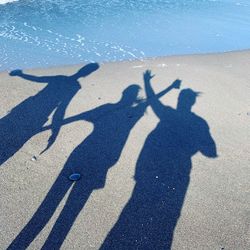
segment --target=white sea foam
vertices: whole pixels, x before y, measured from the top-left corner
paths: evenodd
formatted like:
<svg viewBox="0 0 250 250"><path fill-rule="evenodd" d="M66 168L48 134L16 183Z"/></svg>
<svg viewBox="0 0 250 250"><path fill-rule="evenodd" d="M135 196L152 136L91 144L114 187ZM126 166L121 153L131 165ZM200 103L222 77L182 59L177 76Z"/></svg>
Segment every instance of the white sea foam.
<svg viewBox="0 0 250 250"><path fill-rule="evenodd" d="M118 0L39 0L0 0L0 71L7 69L21 67L42 67L46 65L74 64L80 62L99 61L97 62L131 60L143 61L144 58L179 54L206 53L249 48L250 40L250 0L145 0L141 1L133 0L122 1ZM169 66L162 63L156 66L165 69ZM237 44L231 37L237 37ZM174 67L183 67L178 64ZM230 26L230 32L227 31Z"/></svg>
<svg viewBox="0 0 250 250"><path fill-rule="evenodd" d="M0 0L0 6L2 4L6 4L7 3L19 1L20 0Z"/></svg>

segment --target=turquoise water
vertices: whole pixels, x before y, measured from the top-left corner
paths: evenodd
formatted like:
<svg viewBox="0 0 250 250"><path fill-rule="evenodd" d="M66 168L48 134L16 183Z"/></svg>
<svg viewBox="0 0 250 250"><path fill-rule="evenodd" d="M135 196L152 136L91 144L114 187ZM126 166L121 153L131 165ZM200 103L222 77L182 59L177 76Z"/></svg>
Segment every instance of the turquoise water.
<svg viewBox="0 0 250 250"><path fill-rule="evenodd" d="M228 51L250 48L250 1L246 0L154 0L70 0L21 0L1 5L8 0L0 1L0 71L18 68L26 68L45 67L55 65L61 65L95 61L102 62L141 59L148 57L182 54L204 53Z"/></svg>

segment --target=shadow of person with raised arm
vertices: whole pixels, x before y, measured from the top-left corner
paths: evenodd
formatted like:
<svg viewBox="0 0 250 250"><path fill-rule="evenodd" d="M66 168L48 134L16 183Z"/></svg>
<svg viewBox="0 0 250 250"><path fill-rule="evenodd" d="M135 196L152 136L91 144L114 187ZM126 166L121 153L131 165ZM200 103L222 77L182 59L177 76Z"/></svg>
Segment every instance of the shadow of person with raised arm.
<svg viewBox="0 0 250 250"><path fill-rule="evenodd" d="M133 127L143 115L148 104L147 100L142 100L138 99L139 85L131 85L124 90L121 98L117 103L111 104L105 104L94 109L64 120L62 124L66 124L80 120L85 120L93 123L94 129L92 133L80 144L76 147L67 160L62 170L45 198L31 219L12 243L8 249L26 249L44 227L69 189L72 188L67 199L66 203L54 225L42 249L59 249L67 235L77 216L84 206L90 195L96 189L104 188L107 173L110 168L117 162L131 130ZM81 179L76 182L72 182L67 178L74 172L81 173ZM156 96L159 97L179 85L179 81L177 81Z"/></svg>
<svg viewBox="0 0 250 250"><path fill-rule="evenodd" d="M213 158L217 156L215 143L210 134L208 125L204 120L191 111L192 106L195 104L198 93L190 89L185 89L180 92L176 109L163 105L158 98L150 98L150 104L154 112L160 120L157 126L148 136L146 140L137 162L135 177L136 184L131 197L121 214L117 222L111 230L102 245L101 249L125 249L170 249L172 243L173 235L183 204L188 187L192 165L191 157L198 152L200 152L207 157ZM151 74L149 70L144 75L144 80L147 96L153 96L154 92L150 84Z"/></svg>
<svg viewBox="0 0 250 250"><path fill-rule="evenodd" d="M78 72L70 76L61 75L49 76L36 76L23 73L21 70L11 71L10 76L17 76L33 82L47 84L42 90L35 95L28 98L15 107L4 117L0 119L0 165L1 165L12 156L32 137L41 131L42 127L48 120L50 114L54 111L51 130L52 130L52 134L49 139L47 149L53 144L59 132L61 123L64 117L65 111L69 103L79 90L81 86L77 79L87 76L97 70L100 66L96 63L90 63L81 68Z"/></svg>

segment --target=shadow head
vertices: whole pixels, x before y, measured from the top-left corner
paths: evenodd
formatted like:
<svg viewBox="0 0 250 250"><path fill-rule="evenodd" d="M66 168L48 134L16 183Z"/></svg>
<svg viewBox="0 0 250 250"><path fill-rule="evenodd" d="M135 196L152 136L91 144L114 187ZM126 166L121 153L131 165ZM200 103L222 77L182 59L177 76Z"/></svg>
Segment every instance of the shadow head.
<svg viewBox="0 0 250 250"><path fill-rule="evenodd" d="M72 77L77 79L83 77L85 77L97 70L100 67L98 63L90 63L86 65L79 70L76 74L72 75Z"/></svg>
<svg viewBox="0 0 250 250"><path fill-rule="evenodd" d="M196 100L197 97L200 96L201 92L196 92L189 88L187 89L183 89L180 93L178 99L177 109L180 110L186 111L190 111L193 105L195 104Z"/></svg>
<svg viewBox="0 0 250 250"><path fill-rule="evenodd" d="M139 85L133 84L131 85L125 89L122 93L122 97L121 101L124 103L131 105L134 103L136 103L138 100L138 96L140 89L141 89Z"/></svg>

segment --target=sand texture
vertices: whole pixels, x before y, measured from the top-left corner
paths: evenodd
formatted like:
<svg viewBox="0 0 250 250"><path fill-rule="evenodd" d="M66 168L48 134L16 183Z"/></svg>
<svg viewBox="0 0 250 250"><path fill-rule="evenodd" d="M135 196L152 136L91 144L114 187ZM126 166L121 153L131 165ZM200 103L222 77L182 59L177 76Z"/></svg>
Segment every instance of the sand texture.
<svg viewBox="0 0 250 250"><path fill-rule="evenodd" d="M250 249L249 212L250 195L250 50L218 54L166 57L129 62L67 66L58 68L39 69L0 73L0 163L0 249L111 249L219 249ZM81 179L73 183L67 178L73 173L81 173ZM151 80L149 74L143 75L148 69L155 75Z"/></svg>

